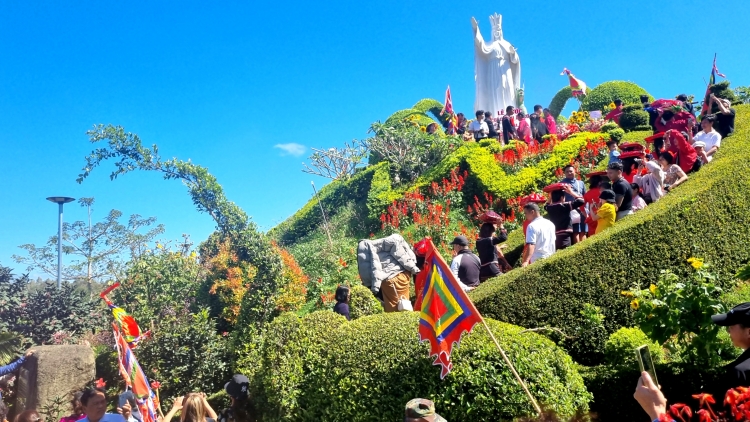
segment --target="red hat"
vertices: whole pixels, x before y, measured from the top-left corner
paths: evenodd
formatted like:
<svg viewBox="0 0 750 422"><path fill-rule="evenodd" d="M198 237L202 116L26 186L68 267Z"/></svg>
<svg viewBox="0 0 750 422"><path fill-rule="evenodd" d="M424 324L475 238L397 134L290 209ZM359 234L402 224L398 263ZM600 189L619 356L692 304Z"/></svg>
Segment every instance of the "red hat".
<svg viewBox="0 0 750 422"><path fill-rule="evenodd" d="M553 183L543 188L543 192L549 193L555 191L559 190L563 190L568 185L564 183Z"/></svg>
<svg viewBox="0 0 750 422"><path fill-rule="evenodd" d="M634 158L644 158L646 154L642 151L628 151L620 154L619 158L621 159Z"/></svg>
<svg viewBox="0 0 750 422"><path fill-rule="evenodd" d="M529 203L542 203L546 202L546 198L542 195L538 193L534 192L529 195L522 198L520 202L521 206L524 206Z"/></svg>
<svg viewBox="0 0 750 422"><path fill-rule="evenodd" d="M427 248L427 239L423 239L418 242L413 247L414 251L417 256L426 256Z"/></svg>
<svg viewBox="0 0 750 422"><path fill-rule="evenodd" d="M504 218L493 211L491 210L479 216L479 220L485 223L497 224L502 222Z"/></svg>
<svg viewBox="0 0 750 422"><path fill-rule="evenodd" d="M590 178L596 176L602 176L607 175L606 169L602 171L596 171L590 172L586 174L586 177Z"/></svg>
<svg viewBox="0 0 750 422"><path fill-rule="evenodd" d="M646 142L651 143L658 139L664 138L665 132L659 132L655 134L644 139Z"/></svg>
<svg viewBox="0 0 750 422"><path fill-rule="evenodd" d="M619 145L620 150L624 152L626 151L637 150L642 151L646 148L644 146L638 143L634 142L629 142L631 143L624 143Z"/></svg>

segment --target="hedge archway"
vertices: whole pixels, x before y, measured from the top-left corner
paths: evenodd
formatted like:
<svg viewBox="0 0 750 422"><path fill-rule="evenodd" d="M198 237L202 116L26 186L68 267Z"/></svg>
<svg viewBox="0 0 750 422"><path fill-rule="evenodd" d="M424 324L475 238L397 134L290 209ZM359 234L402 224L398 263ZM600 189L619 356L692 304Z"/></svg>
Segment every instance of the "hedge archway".
<svg viewBox="0 0 750 422"><path fill-rule="evenodd" d="M573 98L571 86L565 86L554 96L550 103L549 108L551 114L557 119L569 100ZM588 88L586 88L587 94L592 91Z"/></svg>

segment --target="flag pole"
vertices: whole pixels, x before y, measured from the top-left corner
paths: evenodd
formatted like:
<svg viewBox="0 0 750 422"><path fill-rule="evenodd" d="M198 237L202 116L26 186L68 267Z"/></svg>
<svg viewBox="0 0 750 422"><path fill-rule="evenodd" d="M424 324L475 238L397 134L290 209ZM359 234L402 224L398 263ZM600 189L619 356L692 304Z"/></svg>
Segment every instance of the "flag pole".
<svg viewBox="0 0 750 422"><path fill-rule="evenodd" d="M479 314L481 321L489 335L493 341L495 345L501 354L502 358L509 367L512 373L530 400L536 412L537 412L540 416L542 412L540 407L537 402L520 376L512 363L490 329L483 316Z"/></svg>

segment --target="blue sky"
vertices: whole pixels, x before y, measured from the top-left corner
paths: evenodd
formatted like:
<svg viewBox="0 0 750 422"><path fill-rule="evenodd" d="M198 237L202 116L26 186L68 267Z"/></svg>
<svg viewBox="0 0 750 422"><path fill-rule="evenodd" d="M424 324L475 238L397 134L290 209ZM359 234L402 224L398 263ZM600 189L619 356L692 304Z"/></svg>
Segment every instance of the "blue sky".
<svg viewBox="0 0 750 422"><path fill-rule="evenodd" d="M311 197L310 179L322 186L326 181L300 172L311 147L335 147L352 138L364 138L370 123L429 96L442 101L446 85L451 84L456 110L471 113L474 97L471 17L476 15L486 39L490 37L488 16L496 11L504 16L504 36L519 49L528 106L547 103L567 81L559 74L565 66L592 87L607 80L622 79L637 82L656 97L671 97L682 92L701 96L714 53L718 53L718 67L736 85L750 85L750 57L743 42L750 3L742 0L713 3L710 13L700 1L673 2L668 8L655 1L502 3L494 2L411 2L384 0L376 2L109 2L0 2L0 169L3 204L0 208L0 264L23 270L10 259L21 243L44 243L56 230L56 206L43 199L53 195L96 197L95 216L103 217L109 209L155 217L166 226L165 241L187 232L196 243L206 238L215 226L209 216L197 213L181 183L162 180L158 174L131 173L111 183L108 166L98 169L80 186L74 181L92 148L84 132L97 123L114 123L140 135L146 144L157 143L163 156L190 159L209 168L224 187L229 198L244 208L264 230L271 228L303 205ZM66 206L66 222L84 218L85 210L74 204ZM274 146L285 144L305 146L283 149Z"/></svg>

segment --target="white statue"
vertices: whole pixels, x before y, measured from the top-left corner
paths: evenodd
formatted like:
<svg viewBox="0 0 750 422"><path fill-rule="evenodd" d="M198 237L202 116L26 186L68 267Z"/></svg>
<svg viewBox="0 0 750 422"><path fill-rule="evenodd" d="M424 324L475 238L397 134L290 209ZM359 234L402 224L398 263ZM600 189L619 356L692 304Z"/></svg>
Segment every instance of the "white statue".
<svg viewBox="0 0 750 422"><path fill-rule="evenodd" d="M489 111L496 115L498 111L505 112L507 105L516 108L521 108L523 104L517 103L516 93L521 87L520 83L521 79L520 59L514 46L503 38L502 23L502 16L497 13L489 17L492 24L492 43L485 42L479 30L477 20L472 17L472 24L474 33L475 53L475 82L476 86L475 111L480 110Z"/></svg>

